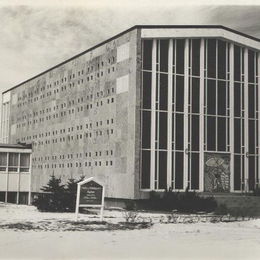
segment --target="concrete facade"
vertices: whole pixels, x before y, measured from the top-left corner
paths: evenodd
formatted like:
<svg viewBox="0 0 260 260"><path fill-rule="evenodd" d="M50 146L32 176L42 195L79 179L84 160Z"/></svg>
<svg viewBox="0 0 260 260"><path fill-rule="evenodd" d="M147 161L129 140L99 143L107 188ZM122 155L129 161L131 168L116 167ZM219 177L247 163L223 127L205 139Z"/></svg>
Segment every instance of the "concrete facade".
<svg viewBox="0 0 260 260"><path fill-rule="evenodd" d="M106 198L133 199L139 199L147 197L147 191L154 190L161 190L172 187L176 190L184 190L191 182L188 171L189 163L188 116L193 113L188 112L189 100L189 73L190 65L189 56L191 40L195 39L199 40L199 56L201 61L205 58L205 45L208 39L216 39L227 43L229 60L234 59L234 45L239 45L246 50L251 49L258 55L260 48L259 40L220 26L136 26L22 83L3 93L1 134L2 142L14 144L18 142L32 144L33 149L32 162L32 192L39 192L41 187L46 184L51 175L60 176L65 183L68 178L78 178L83 175L87 177L96 177L106 185ZM160 185L157 181L155 166L156 151L155 122L157 107L155 97L158 49L158 41L163 40L168 41L167 53L168 57L167 78L167 85L172 86L172 65L173 45L178 38L184 40L184 108L184 146L182 150L183 156L183 183L182 188L175 187L171 176L173 171L171 155L174 150L171 146L172 140L172 109L170 104L166 110L168 134L165 136L167 145L165 149L166 157L165 184ZM151 86L152 92L152 122L149 128L151 132L150 139L152 143L149 178L149 184L142 188L141 179L145 171L142 167L142 136L147 133L142 133L143 121L142 113L143 109L143 53L145 40L152 41L152 66L151 70L152 80ZM204 146L204 112L205 105L202 98L199 105L201 110L198 114L200 124L201 140L199 144L200 148L193 154L198 154L198 159L200 163L198 186L189 188L204 192L204 153L209 152ZM233 182L234 171L233 146L232 141L226 147L225 152L231 155L230 191L234 193ZM203 91L206 78L204 74L205 66L201 64L199 68L200 73L197 77L200 83L200 91L196 94L204 97ZM233 76L228 76L230 104L227 110L232 111L232 92L234 84ZM230 140L233 140L234 117L230 111L228 118ZM260 169L256 168L254 185L258 185ZM226 74L231 75L234 67L230 61ZM255 158L259 162L259 141L257 141ZM172 88L167 86L168 98L172 96ZM258 119L253 120L259 125L259 108L257 108ZM241 156L245 155L247 151L243 150ZM256 90L257 96L260 91ZM255 85L259 84L258 80Z"/></svg>
<svg viewBox="0 0 260 260"><path fill-rule="evenodd" d="M106 184L106 197L132 198L136 197L135 182L137 182L135 165L136 151L136 133L135 129L136 119L137 80L137 29L123 35L49 71L35 78L4 94L4 97L9 94L8 103L4 99L3 106L8 108L8 115L2 117L11 120L1 127L8 125L8 132L5 128L2 133L7 137L2 140L11 143L21 142L33 144L33 161L32 192L39 192L40 188L47 183L52 172L57 176L61 176L64 181L72 177L76 179L83 175L87 177L96 176Z"/></svg>

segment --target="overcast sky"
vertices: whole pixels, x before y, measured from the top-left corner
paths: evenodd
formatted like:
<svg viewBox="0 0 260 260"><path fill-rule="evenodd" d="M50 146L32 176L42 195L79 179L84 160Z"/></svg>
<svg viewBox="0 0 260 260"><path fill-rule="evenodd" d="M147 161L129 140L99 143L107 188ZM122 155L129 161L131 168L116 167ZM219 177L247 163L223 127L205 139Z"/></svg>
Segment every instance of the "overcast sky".
<svg viewBox="0 0 260 260"><path fill-rule="evenodd" d="M8 1L0 0L0 92L5 90L63 61L136 24L220 24L260 38L260 6L212 6L198 5L198 1L177 1L171 1L167 3L163 0L151 1L121 1L107 0L93 1L88 0L60 1L51 0L39 1ZM187 4L180 7L180 2Z"/></svg>

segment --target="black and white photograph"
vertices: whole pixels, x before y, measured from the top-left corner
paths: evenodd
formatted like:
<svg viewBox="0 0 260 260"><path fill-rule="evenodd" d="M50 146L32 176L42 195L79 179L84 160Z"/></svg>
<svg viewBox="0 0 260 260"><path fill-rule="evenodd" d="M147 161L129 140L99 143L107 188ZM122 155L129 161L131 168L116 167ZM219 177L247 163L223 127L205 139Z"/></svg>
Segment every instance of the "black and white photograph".
<svg viewBox="0 0 260 260"><path fill-rule="evenodd" d="M250 260L260 259L260 1L221 1L116 0L0 0L0 216L0 259L41 259L45 260L74 259L138 259L164 259L217 260L221 259Z"/></svg>

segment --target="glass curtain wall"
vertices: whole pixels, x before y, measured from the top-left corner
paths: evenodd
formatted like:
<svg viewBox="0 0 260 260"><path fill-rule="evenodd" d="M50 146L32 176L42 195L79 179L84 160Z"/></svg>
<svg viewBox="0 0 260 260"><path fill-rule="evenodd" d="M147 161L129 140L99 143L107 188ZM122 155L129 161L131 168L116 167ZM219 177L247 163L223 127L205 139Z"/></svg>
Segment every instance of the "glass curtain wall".
<svg viewBox="0 0 260 260"><path fill-rule="evenodd" d="M172 153L172 173L171 180L172 188L177 189L183 189L184 181L183 169L184 159L184 58L185 40L173 40L172 47L172 64L168 64L169 54L169 40L156 40L156 53L155 57L156 69L155 98L155 105L154 109L155 115L155 158L154 165L155 163L154 185L155 189L165 189L167 186L167 150L169 149ZM151 182L150 175L151 167L151 117L152 109L151 105L152 89L151 85L152 79L152 50L153 40L145 40L143 43L143 68L142 79L143 83L142 94L142 179L142 189L150 188ZM172 127L172 143L168 149L168 141L167 137L168 133L168 86L169 66L172 66L172 96L169 100L172 100Z"/></svg>
<svg viewBox="0 0 260 260"><path fill-rule="evenodd" d="M258 62L257 52L219 39L204 39L203 49L201 43L201 39L152 39L142 41L142 93L141 116L142 142L141 157L141 188L161 190L170 187L176 190L183 190L188 186L190 190L206 190L205 186L200 188L200 176L203 176L205 168L211 169L212 165L201 165L200 157L205 155L200 150L200 142L204 147L204 152L223 163L222 170L228 177L224 182L229 182L224 188L229 187L224 191L229 191L232 183L235 191L242 191L248 189L253 190L258 182L259 156L259 139L258 134L259 130L258 77ZM200 124L200 105L203 101L203 110L204 123ZM201 95L201 78L204 78L204 96ZM233 97L233 108L230 107L231 94ZM185 88L188 88L188 96L185 100ZM233 57L230 53L234 45ZM229 132L231 123L233 132ZM231 139L234 146L231 150ZM205 125L203 129L199 129L201 125ZM212 161L208 155L206 160ZM201 50L205 51L201 57ZM199 59L204 56L204 61ZM199 74L204 70L204 75ZM213 169L211 173L219 169ZM231 68L233 74L231 78ZM187 168L187 173L183 171ZM169 97L169 93L173 94ZM172 104L168 104L171 100Z"/></svg>
<svg viewBox="0 0 260 260"><path fill-rule="evenodd" d="M144 189L149 189L151 185L151 122L152 104L151 100L152 96L152 62L156 63L155 103L154 111L155 113L155 146L155 158L154 165L155 169L153 186L154 185L155 189L165 189L167 186L167 149L172 153L171 164L172 173L171 180L171 186L175 189L184 189L184 176L183 172L184 160L184 75L184 58L185 40L181 39L172 41L172 64L169 64L169 40L155 40L156 50L155 61L152 61L153 40L147 40L143 41L143 46L142 89L142 178L142 183L141 187ZM168 100L172 102L172 116L171 120L172 124L170 128L172 129L171 138L172 142L168 148L168 130ZM168 98L168 88L169 66L172 66L172 93L172 97Z"/></svg>

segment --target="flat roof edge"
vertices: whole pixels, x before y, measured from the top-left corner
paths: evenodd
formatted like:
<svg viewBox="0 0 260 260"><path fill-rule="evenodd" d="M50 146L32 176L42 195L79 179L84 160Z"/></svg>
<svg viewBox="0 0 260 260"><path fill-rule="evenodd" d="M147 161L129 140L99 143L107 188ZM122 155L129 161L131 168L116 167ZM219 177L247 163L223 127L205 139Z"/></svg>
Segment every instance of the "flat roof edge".
<svg viewBox="0 0 260 260"><path fill-rule="evenodd" d="M256 37L249 35L222 25L138 25L136 26L142 29L153 29L159 28L157 29L164 28L183 28L183 29L187 28L192 28L197 29L195 28L202 29L223 29L230 32L237 34L250 39L260 42L260 39Z"/></svg>
<svg viewBox="0 0 260 260"><path fill-rule="evenodd" d="M32 150L32 144L14 144L4 143L0 143L0 148L5 148L20 149L27 149Z"/></svg>
<svg viewBox="0 0 260 260"><path fill-rule="evenodd" d="M238 31L221 25L135 25L135 26L129 28L129 29L125 30L102 42L66 60L42 72L14 86L9 89L2 92L2 94L4 94L40 76L50 71L71 61L107 43L131 31L135 29L154 29L159 28L157 29L172 28L184 28L182 29L188 28L215 29L223 29L228 31L259 42L260 42L260 39Z"/></svg>

